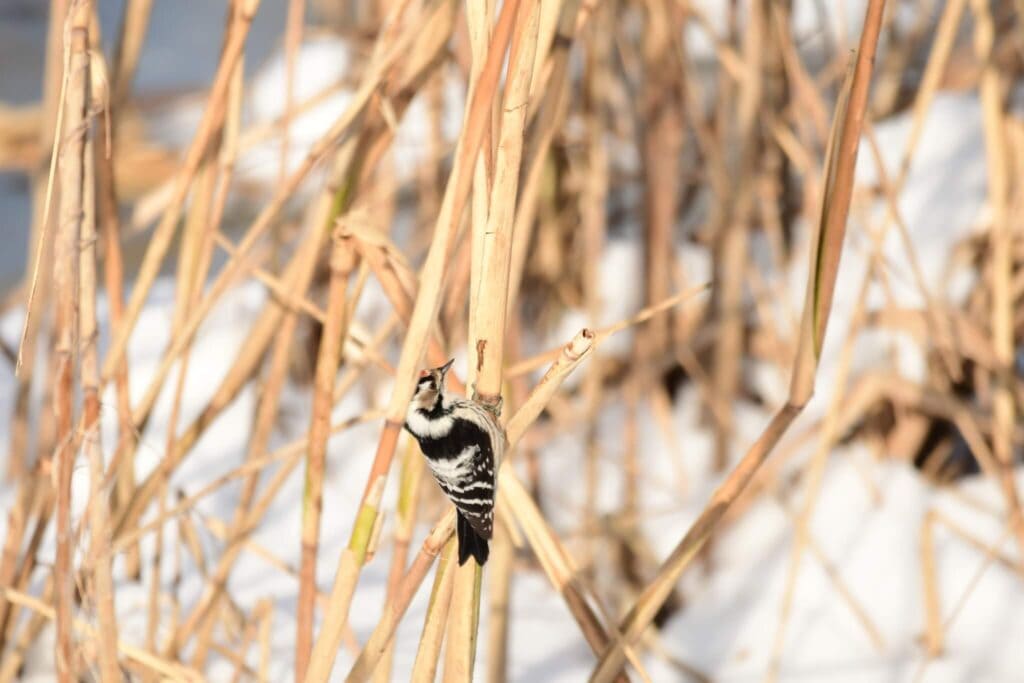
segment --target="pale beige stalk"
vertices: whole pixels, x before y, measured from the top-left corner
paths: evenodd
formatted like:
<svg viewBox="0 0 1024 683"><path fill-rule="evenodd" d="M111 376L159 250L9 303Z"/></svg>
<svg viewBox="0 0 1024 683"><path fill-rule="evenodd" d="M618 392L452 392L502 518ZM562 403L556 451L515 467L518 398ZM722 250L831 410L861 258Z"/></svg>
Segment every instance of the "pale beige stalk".
<svg viewBox="0 0 1024 683"><path fill-rule="evenodd" d="M87 110L89 95L88 27L90 7L88 2L81 2L69 9L67 82L63 131L58 141L61 185L59 222L54 255L54 288L57 308L55 325L57 340L55 350L58 366L53 393L53 409L57 425L57 448L54 458L57 475L56 522L56 561L54 566L57 626L55 657L58 681L69 682L77 676L72 634L73 628L73 555L71 521L71 482L75 459L73 439L74 380L73 376L78 336L79 286L79 243L83 218L84 170L86 139L90 132Z"/></svg>
<svg viewBox="0 0 1024 683"><path fill-rule="evenodd" d="M452 599L456 565L453 561L457 542L456 538L449 538L435 572L435 581L431 594L410 680L419 681L434 681L439 660Z"/></svg>
<svg viewBox="0 0 1024 683"><path fill-rule="evenodd" d="M104 467L99 425L100 408L99 385L99 364L97 346L99 334L96 313L97 282L96 250L97 243L93 144L90 137L86 142L83 204L84 212L81 228L80 279L80 337L81 381L86 432L83 441L89 464L91 504L89 508L90 538L89 554L98 620L100 677L103 683L118 683L121 678L117 653L118 632L115 605L114 586L111 574L111 557L109 518L109 508L102 490Z"/></svg>
<svg viewBox="0 0 1024 683"><path fill-rule="evenodd" d="M316 561L319 543L321 510L323 505L323 485L334 388L341 357L341 349L346 333L347 290L350 276L357 263L351 239L343 236L334 236L330 258L331 275L328 302L328 317L323 330L317 360L307 458L301 534L301 557L296 640L295 679L303 681L312 649L314 600L316 592Z"/></svg>

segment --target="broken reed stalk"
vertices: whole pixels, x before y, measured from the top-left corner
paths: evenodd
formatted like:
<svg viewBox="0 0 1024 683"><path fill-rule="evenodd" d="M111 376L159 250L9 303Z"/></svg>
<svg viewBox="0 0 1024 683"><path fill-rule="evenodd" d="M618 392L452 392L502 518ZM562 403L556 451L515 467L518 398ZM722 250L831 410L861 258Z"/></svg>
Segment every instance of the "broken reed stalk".
<svg viewBox="0 0 1024 683"><path fill-rule="evenodd" d="M335 234L333 238L329 266L331 271L328 300L328 316L322 333L315 373L311 421L309 429L309 448L307 456L301 532L302 545L298 602L295 671L296 680L304 680L312 647L314 600L316 592L316 561L319 543L321 513L323 502L323 482L335 382L341 358L341 350L346 335L346 321L348 280L357 262L351 238Z"/></svg>
<svg viewBox="0 0 1024 683"><path fill-rule="evenodd" d="M375 524L384 486L408 403L412 396L416 374L419 369L427 336L433 326L439 306L444 273L451 244L469 193L472 169L482 140L490 104L496 89L504 54L510 37L519 0L511 0L502 10L484 68L466 113L465 125L456 148L455 159L426 261L423 267L418 295L402 350L386 421L381 435L348 547L341 555L322 629L316 641L306 681L326 681L332 668L372 529Z"/></svg>
<svg viewBox="0 0 1024 683"><path fill-rule="evenodd" d="M117 641L118 635L111 568L112 562L109 521L109 507L103 488L105 470L100 435L99 363L97 346L99 337L96 312L97 290L97 250L95 169L92 137L86 140L84 154L84 212L81 226L80 279L80 366L85 432L82 443L89 461L90 489L89 523L90 529L89 560L98 619L100 680L104 683L120 682L121 676L117 653Z"/></svg>
<svg viewBox="0 0 1024 683"><path fill-rule="evenodd" d="M71 483L76 451L72 432L74 423L74 371L77 341L79 302L79 244L83 219L84 170L86 142L90 129L87 113L89 84L88 28L90 12L89 1L83 0L69 9L65 111L63 128L57 138L61 187L59 225L55 240L54 279L56 302L55 326L57 338L55 350L58 366L53 393L53 409L57 424L57 448L54 459L57 474L56 559L54 570L56 601L56 628L55 658L58 680L67 683L76 678L76 655L72 640L74 579L72 570Z"/></svg>
<svg viewBox="0 0 1024 683"><path fill-rule="evenodd" d="M788 401L774 416L762 434L716 490L704 510L663 564L656 577L647 587L620 625L623 639L616 639L605 652L591 677L592 681L609 681L621 670L624 660L623 645L635 642L647 628L684 571L714 531L722 517L745 488L812 395L817 366L830 313L854 182L854 170L866 106L870 76L884 9L885 0L871 0L867 6L863 31L846 97L841 98L833 123L833 138L825 164L826 173L820 222L813 241L810 256L811 261L800 334Z"/></svg>

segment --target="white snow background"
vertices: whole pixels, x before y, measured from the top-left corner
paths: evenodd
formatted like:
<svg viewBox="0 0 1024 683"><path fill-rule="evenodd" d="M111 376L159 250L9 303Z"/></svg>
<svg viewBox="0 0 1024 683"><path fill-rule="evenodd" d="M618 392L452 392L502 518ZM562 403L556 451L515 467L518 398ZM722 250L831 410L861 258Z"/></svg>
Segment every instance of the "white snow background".
<svg viewBox="0 0 1024 683"><path fill-rule="evenodd" d="M925 665L920 543L923 518L930 509L946 512L977 536L1014 558L1017 551L995 515L963 502L970 498L1001 509L1001 495L987 479L968 479L951 490L934 490L904 459L880 462L856 443L833 450L810 532L883 637L882 650L872 643L811 552L804 553L779 681L894 683L921 680L938 683L1024 680L1024 591L1019 576L939 528L936 542L942 613L948 620L944 655ZM680 583L685 603L660 638L670 653L716 681L762 681L771 656L794 529L780 506L765 495L714 543L712 573L694 566ZM933 106L900 205L930 288L954 302L963 297L969 280L943 280L953 246L971 234L985 208L985 164L980 105L974 93L940 93ZM649 410L641 413L642 482L645 530L659 558L668 554L703 506L719 478L710 471L713 436L701 419L698 393L687 384L671 409L679 444L666 444ZM510 617L509 676L512 681L583 681L595 662L566 607L540 572L515 572ZM318 573L321 589L327 589L348 534L375 447L379 424L368 424L330 439ZM193 347L180 424L187 424L213 392L265 296L260 285L249 283L230 292L202 328ZM284 681L292 677L297 581L246 551L231 576L228 590L244 610L269 596L275 607L271 680ZM250 385L207 432L172 478L171 487L190 493L241 462L250 432L256 390ZM795 429L822 415L831 398L831 381L868 257L867 239L850 230L814 400ZM572 539L581 501L582 435L570 432L560 435L540 451L544 482L569 482L547 501L546 514L560 532ZM159 282L129 345L133 390L142 393L169 336L173 291L169 283ZM602 264L603 322L614 322L639 308L639 292L621 284L640 280L640 255L631 241L609 243ZM299 467L252 538L294 566L299 562L301 471ZM141 89L202 82L209 74L168 67L159 52L175 45L171 3L159 1L139 78ZM295 94L297 102L344 75L349 59L346 44L320 35L305 42ZM920 380L924 362L915 344L895 333L858 342L852 371L882 369ZM387 542L363 572L351 611L351 626L361 642L378 622L390 560ZM284 62L276 50L261 66L248 90L247 117L256 122L280 114ZM122 638L140 641L145 626L146 588L125 580L118 562L117 601ZM399 627L394 680L408 678L429 589L424 586ZM342 92L296 120L293 163L332 121L349 97ZM166 392L142 436L137 475L142 478L160 461L172 397ZM282 412L290 416L272 446L284 443L307 429L309 390L289 390ZM896 116L875 126L890 171L901 152L910 126L908 116ZM188 140L199 113L186 107L150 122L166 143ZM403 120L398 144L404 168L414 168L424 124L416 102ZM277 178L277 146L269 143L240 159L239 170L267 183ZM759 434L770 414L756 406L738 405L736 456ZM617 460L622 411L613 405L598 416L610 471ZM226 486L197 505L198 513L227 520L234 506L238 486ZM789 378L775 367L748 367L769 400L781 401ZM15 384L9 364L0 364L0 443L5 443ZM353 392L334 409L333 420L341 420L387 400L386 386L371 397ZM51 680L51 643L44 638L29 661L25 680ZM271 43L285 4L266 2L260 13L264 44ZM802 261L785 277L794 310L802 305L807 265ZM186 558L180 596L186 605L198 598L204 583ZM447 88L446 136L457 136L462 89ZM564 343L587 319L583 313L570 311L546 343ZM687 680L678 670L654 655L644 661L655 681ZM600 500L601 512L614 512L620 504L617 481L605 475ZM18 190L0 195L4 214L28 224ZM104 440L108 450L115 437L114 395L104 394ZM907 279L893 279L898 302L911 308L922 303ZM12 313L0 321L0 333L8 343L17 344L22 313ZM905 269L906 257L893 229L885 243L885 259ZM708 254L686 253L694 282L709 276ZM678 448L685 454L686 497L679 498L672 461ZM211 680L226 680L234 670L231 662L213 657L208 673ZM857 179L868 184L876 175L864 144ZM84 502L87 474L83 465L75 475L74 501ZM487 618L482 618L477 677L485 670ZM214 63L202 55L174 54L174 66ZM864 3L848 1L849 30L855 33ZM343 649L333 673L340 681L353 661ZM0 485L0 507L6 510L14 500L13 486ZM203 538L206 554L218 557L221 543L207 533ZM626 347L627 333L601 350L607 354ZM211 3L210 15L218 33L221 3ZM52 530L42 553L44 563L53 559ZM415 549L429 528L421 524L412 543ZM901 350L895 366L887 350L891 343ZM170 523L165 531L169 548L177 529ZM152 553L152 536L145 537L142 551ZM380 300L368 295L363 313Z"/></svg>

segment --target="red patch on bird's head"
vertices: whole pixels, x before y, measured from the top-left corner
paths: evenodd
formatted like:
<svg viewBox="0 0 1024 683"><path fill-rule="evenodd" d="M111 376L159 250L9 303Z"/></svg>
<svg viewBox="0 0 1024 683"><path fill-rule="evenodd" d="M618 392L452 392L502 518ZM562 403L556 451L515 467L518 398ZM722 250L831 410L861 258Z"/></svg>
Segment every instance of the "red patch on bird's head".
<svg viewBox="0 0 1024 683"><path fill-rule="evenodd" d="M428 376L431 373L427 370L421 370L418 376L419 379L421 379Z"/></svg>

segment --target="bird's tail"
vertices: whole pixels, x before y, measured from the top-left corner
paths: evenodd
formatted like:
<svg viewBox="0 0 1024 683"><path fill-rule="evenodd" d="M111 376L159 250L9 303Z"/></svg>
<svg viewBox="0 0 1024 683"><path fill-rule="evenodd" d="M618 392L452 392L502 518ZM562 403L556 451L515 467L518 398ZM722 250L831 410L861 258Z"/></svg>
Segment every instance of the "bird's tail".
<svg viewBox="0 0 1024 683"><path fill-rule="evenodd" d="M487 561L489 554L489 542L472 528L471 524L460 511L457 516L457 529L459 562L460 566L464 565L470 556L474 557L479 566L483 566Z"/></svg>

